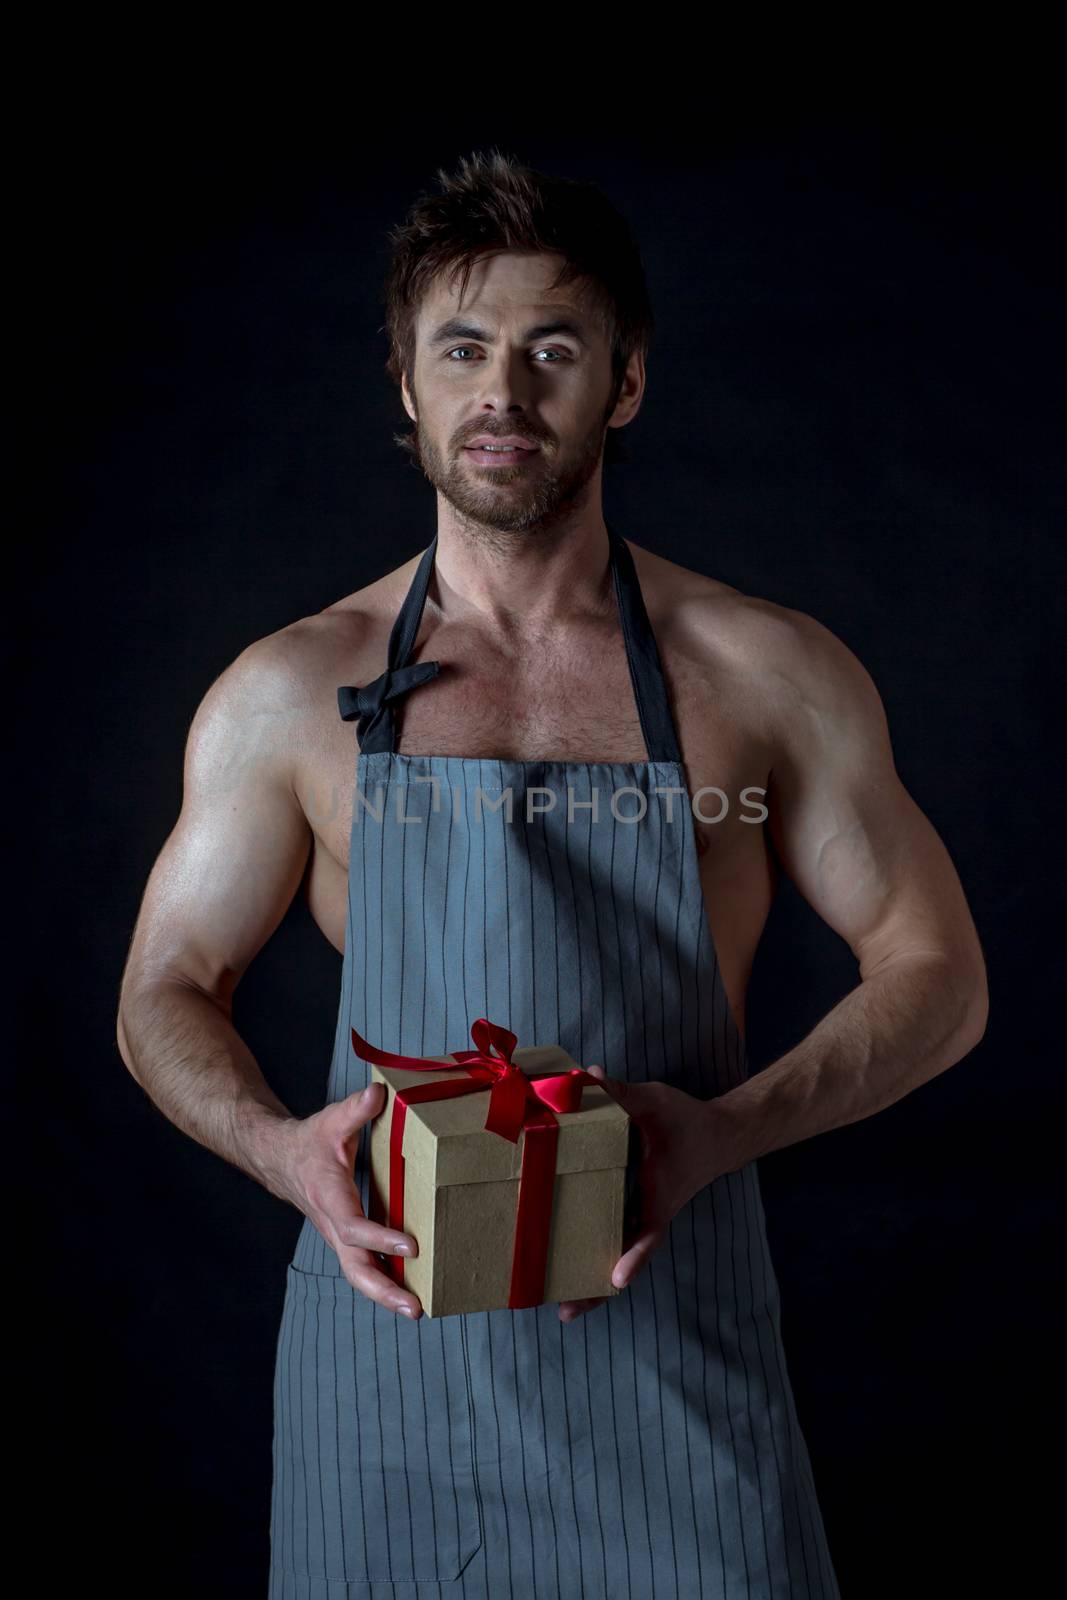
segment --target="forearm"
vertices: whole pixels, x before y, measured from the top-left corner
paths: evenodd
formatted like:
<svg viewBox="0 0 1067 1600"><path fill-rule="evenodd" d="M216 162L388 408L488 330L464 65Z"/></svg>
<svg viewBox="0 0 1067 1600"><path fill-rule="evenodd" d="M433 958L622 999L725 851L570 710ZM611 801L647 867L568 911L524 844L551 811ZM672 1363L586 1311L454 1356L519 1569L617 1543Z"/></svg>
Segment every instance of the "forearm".
<svg viewBox="0 0 1067 1600"><path fill-rule="evenodd" d="M255 1179L276 1196L288 1199L280 1159L284 1142L297 1121L270 1088L252 1054L225 1013L204 992L171 979L131 988L124 993L119 1015L119 1049L126 1066L160 1111L184 1132Z"/></svg>
<svg viewBox="0 0 1067 1600"><path fill-rule="evenodd" d="M984 979L964 975L949 962L926 958L901 959L861 982L796 1047L740 1085L708 1103L715 1176L738 1169L762 1155L878 1112L961 1059L981 1038L985 1023Z"/></svg>

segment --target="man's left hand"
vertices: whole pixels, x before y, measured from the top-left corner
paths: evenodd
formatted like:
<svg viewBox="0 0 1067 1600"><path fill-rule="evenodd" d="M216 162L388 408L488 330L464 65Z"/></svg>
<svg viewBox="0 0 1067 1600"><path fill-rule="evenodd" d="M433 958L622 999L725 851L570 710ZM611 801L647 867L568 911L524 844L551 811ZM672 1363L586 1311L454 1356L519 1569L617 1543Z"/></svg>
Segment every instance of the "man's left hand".
<svg viewBox="0 0 1067 1600"><path fill-rule="evenodd" d="M661 1245L673 1216L702 1188L730 1167L722 1160L716 1161L718 1143L715 1100L703 1100L662 1082L631 1083L609 1077L599 1065L587 1069L627 1113L638 1128L641 1141L641 1159L638 1176L641 1205L641 1227L613 1269L612 1281L617 1290L626 1287ZM568 1322L603 1303L607 1296L559 1303L559 1320Z"/></svg>

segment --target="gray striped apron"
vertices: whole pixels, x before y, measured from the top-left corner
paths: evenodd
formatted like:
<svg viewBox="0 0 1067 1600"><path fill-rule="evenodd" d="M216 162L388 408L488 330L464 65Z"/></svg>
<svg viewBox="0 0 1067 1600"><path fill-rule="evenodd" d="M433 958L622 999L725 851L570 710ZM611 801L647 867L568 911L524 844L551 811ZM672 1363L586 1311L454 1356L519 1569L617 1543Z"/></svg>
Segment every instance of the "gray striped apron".
<svg viewBox="0 0 1067 1600"><path fill-rule="evenodd" d="M704 1187L674 1218L661 1248L629 1287L570 1324L560 1323L555 1305L410 1321L353 1292L319 1231L305 1218L287 1274L275 1369L270 1600L385 1600L385 1596L475 1600L840 1600L783 1350L778 1303L755 1162ZM342 717L359 720L341 998L326 1099L339 1100L366 1084L369 1068L352 1050L351 1028L387 1051L429 1056L471 1047L470 1023L482 1015L515 1031L521 1043L560 1042L576 1060L630 1081L666 1081L702 1099L723 1093L746 1078L747 1056L724 993L706 913L683 766L660 661L628 546L608 527L612 577L648 761L522 761L395 753L393 703L438 672L437 662L410 664L438 542L426 549L390 635L387 670L370 685L337 691ZM354 1170L364 1207L371 1214L364 1128Z"/></svg>

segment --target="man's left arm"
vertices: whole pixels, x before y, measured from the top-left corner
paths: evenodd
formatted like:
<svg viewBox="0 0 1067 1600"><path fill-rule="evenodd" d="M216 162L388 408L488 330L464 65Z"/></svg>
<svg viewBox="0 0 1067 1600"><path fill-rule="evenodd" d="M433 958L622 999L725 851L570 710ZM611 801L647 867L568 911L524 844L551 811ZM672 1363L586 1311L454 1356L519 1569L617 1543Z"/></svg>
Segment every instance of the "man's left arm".
<svg viewBox="0 0 1067 1600"><path fill-rule="evenodd" d="M859 964L860 981L800 1043L772 1064L720 1096L702 1102L665 1083L626 1083L608 1077L598 1064L588 1068L639 1125L643 1142L642 1225L612 1272L616 1288L629 1284L663 1242L671 1218L700 1188L764 1154L871 1115L960 1060L984 1035L988 1007L985 961L961 884L946 848L896 773L884 708L872 679L852 652L824 626L802 613L776 608L759 650L773 754L767 795L768 825L782 866L822 919L847 941ZM562 1304L559 1316L567 1322L600 1301Z"/></svg>
<svg viewBox="0 0 1067 1600"><path fill-rule="evenodd" d="M794 1049L715 1101L715 1136L728 1172L761 1155L875 1113L963 1058L983 1036L989 1006L983 952L956 870L937 832L902 784L895 767L884 708L872 679L853 653L823 625L801 613L789 612L789 625L779 630L781 656L775 665L774 757L767 796L768 826L782 866L809 904L849 945L858 962L860 981Z"/></svg>

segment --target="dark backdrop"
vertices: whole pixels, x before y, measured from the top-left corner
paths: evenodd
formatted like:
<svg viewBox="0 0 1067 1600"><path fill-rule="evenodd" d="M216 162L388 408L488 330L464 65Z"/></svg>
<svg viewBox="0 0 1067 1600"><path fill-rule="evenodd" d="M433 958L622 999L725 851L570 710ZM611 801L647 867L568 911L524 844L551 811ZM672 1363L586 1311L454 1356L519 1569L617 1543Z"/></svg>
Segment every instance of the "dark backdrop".
<svg viewBox="0 0 1067 1600"><path fill-rule="evenodd" d="M537 167L599 182L631 220L646 262L658 323L641 415L624 435L632 459L606 472L605 509L623 534L673 560L818 617L858 654L883 694L900 775L954 856L989 960L992 1011L986 1039L964 1062L875 1117L770 1155L760 1165L791 1373L845 1597L962 1594L998 1575L1012 1594L1036 1592L1047 1511L1041 1462L1052 1422L1054 1319L1055 1013L1063 972L1050 684L1062 556L1062 482L1056 474L1061 185L1041 135L979 125L905 132L853 123L774 134L717 134L671 149L646 135L552 142L479 126L381 147L277 154L246 141L71 137L36 195L40 305L32 402L49 433L29 630L13 676L27 689L35 797L24 857L34 871L25 938L33 1088L43 1090L39 1274L27 1275L45 1380L30 1439L47 1444L33 1484L70 1490L46 1570L108 1576L109 1593L265 1594L274 1342L299 1215L168 1124L125 1071L113 1042L117 985L145 879L178 811L184 737L211 679L250 641L351 591L422 550L434 531L434 495L389 438L407 420L383 373L385 233L439 166L494 140ZM280 1096L305 1115L322 1103L341 964L298 903L240 986L235 1020ZM763 1067L796 1042L857 979L850 951L784 883L758 955L748 1006L751 1061Z"/></svg>

